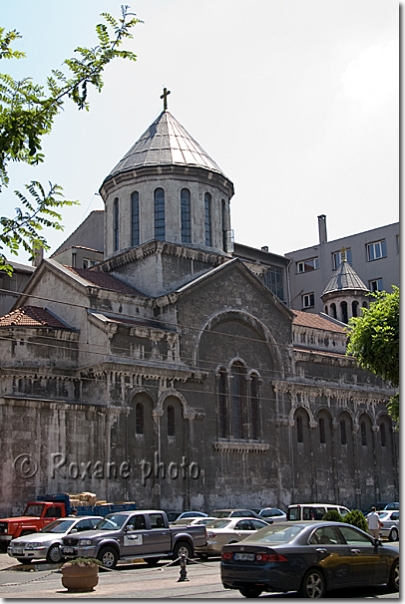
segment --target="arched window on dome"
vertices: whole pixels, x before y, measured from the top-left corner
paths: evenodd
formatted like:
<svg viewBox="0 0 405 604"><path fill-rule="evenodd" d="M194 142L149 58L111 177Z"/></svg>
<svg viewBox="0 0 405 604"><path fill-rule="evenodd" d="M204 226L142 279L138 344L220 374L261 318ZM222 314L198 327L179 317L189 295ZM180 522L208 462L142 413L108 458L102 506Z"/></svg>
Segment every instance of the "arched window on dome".
<svg viewBox="0 0 405 604"><path fill-rule="evenodd" d="M181 190L181 239L182 243L191 243L191 200L190 191L185 188Z"/></svg>
<svg viewBox="0 0 405 604"><path fill-rule="evenodd" d="M341 320L345 323L347 324L348 322L348 306L346 301L342 301L340 305L341 315Z"/></svg>
<svg viewBox="0 0 405 604"><path fill-rule="evenodd" d="M352 301L352 315L353 317L357 317L358 315L358 309L359 305L358 301Z"/></svg>
<svg viewBox="0 0 405 604"><path fill-rule="evenodd" d="M118 251L119 245L119 202L118 198L114 198L113 213L113 233L114 251Z"/></svg>
<svg viewBox="0 0 405 604"><path fill-rule="evenodd" d="M155 239L160 240L165 240L165 194L163 188L157 188L154 193L154 206L155 228Z"/></svg>
<svg viewBox="0 0 405 604"><path fill-rule="evenodd" d="M336 319L337 318L336 305L335 303L331 303L330 308L331 316Z"/></svg>
<svg viewBox="0 0 405 604"><path fill-rule="evenodd" d="M140 235L139 212L139 193L135 190L131 195L131 245L135 246L139 245L140 241Z"/></svg>
<svg viewBox="0 0 405 604"><path fill-rule="evenodd" d="M205 213L204 216L205 238L205 245L212 247L212 229L211 225L212 197L210 193L206 192L204 199L204 209Z"/></svg>

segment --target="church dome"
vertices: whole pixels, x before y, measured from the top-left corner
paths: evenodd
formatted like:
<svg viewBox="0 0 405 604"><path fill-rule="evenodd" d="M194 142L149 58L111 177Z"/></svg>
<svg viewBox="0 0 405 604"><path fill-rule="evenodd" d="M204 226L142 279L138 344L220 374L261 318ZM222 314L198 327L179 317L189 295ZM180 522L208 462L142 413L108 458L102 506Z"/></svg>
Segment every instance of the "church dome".
<svg viewBox="0 0 405 604"><path fill-rule="evenodd" d="M224 174L219 167L204 150L168 110L164 110L135 143L106 178L106 180L126 171L151 166L167 166L172 165L200 167L217 173Z"/></svg>
<svg viewBox="0 0 405 604"><path fill-rule="evenodd" d="M352 290L369 292L369 290L354 270L346 260L343 260L338 269L334 273L332 277L322 293L322 296L347 290Z"/></svg>

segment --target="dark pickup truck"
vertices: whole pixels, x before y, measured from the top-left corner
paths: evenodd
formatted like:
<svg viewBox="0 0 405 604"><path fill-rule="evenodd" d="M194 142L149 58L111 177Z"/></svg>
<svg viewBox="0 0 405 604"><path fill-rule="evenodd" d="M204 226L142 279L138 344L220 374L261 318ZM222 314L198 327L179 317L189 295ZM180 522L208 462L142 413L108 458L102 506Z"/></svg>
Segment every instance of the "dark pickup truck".
<svg viewBox="0 0 405 604"><path fill-rule="evenodd" d="M114 568L119 560L132 560L142 558L150 565L155 565L162 557L171 558L175 560L183 554L190 558L194 556L194 547L205 545L207 539L206 526L202 525L171 527L169 523L165 512L160 510L140 510L136 511L126 511L109 514L98 525L96 529L63 538L61 547L63 558L90 557L99 559L106 568Z"/></svg>

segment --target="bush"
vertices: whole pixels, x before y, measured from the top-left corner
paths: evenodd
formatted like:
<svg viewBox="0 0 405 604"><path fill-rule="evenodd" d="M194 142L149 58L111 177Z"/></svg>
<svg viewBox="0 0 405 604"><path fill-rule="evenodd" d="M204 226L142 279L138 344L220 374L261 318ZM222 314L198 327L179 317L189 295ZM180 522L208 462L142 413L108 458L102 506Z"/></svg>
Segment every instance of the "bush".
<svg viewBox="0 0 405 604"><path fill-rule="evenodd" d="M322 518L323 521L330 521L343 522L343 518L342 517L336 509L330 509Z"/></svg>
<svg viewBox="0 0 405 604"><path fill-rule="evenodd" d="M353 510L343 517L343 522L350 524L359 528L368 533L368 525L365 517L363 513L359 510Z"/></svg>

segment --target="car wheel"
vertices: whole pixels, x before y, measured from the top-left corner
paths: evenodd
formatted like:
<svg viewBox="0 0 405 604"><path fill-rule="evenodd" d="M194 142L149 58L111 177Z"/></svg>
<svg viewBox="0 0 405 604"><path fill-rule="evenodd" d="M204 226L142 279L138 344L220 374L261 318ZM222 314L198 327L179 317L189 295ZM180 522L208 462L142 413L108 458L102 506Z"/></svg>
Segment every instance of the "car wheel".
<svg viewBox="0 0 405 604"><path fill-rule="evenodd" d="M145 561L149 566L156 566L158 563L160 559L161 558L155 557L153 558L146 558Z"/></svg>
<svg viewBox="0 0 405 604"><path fill-rule="evenodd" d="M238 589L240 590L241 595L247 598L256 598L260 596L262 592L262 589L255 587L246 587Z"/></svg>
<svg viewBox="0 0 405 604"><path fill-rule="evenodd" d="M17 558L17 561L23 564L28 563L32 560L29 558L19 558L21 557Z"/></svg>
<svg viewBox="0 0 405 604"><path fill-rule="evenodd" d="M311 569L305 574L300 590L300 596L307 598L320 598L324 597L326 590L326 584L325 579L321 571L317 569Z"/></svg>
<svg viewBox="0 0 405 604"><path fill-rule="evenodd" d="M58 545L57 546L56 544L51 546L48 550L47 557L46 555L47 562L52 563L58 563L62 561L63 557L60 549Z"/></svg>
<svg viewBox="0 0 405 604"><path fill-rule="evenodd" d="M395 528L392 528L390 533L389 536L389 540L392 541L398 541L399 534L398 529L394 527Z"/></svg>
<svg viewBox="0 0 405 604"><path fill-rule="evenodd" d="M396 560L393 565L391 569L389 582L388 583L388 587L394 591L398 592L399 590L399 560Z"/></svg>
<svg viewBox="0 0 405 604"><path fill-rule="evenodd" d="M176 544L174 549L173 552L173 559L176 560L183 554L187 557L185 558L191 558L193 555L192 546L191 548L190 544L184 541L182 543L181 541Z"/></svg>
<svg viewBox="0 0 405 604"><path fill-rule="evenodd" d="M118 560L118 556L115 549L111 547L103 547L100 551L97 557L102 563L106 568L115 568Z"/></svg>

